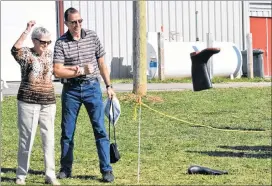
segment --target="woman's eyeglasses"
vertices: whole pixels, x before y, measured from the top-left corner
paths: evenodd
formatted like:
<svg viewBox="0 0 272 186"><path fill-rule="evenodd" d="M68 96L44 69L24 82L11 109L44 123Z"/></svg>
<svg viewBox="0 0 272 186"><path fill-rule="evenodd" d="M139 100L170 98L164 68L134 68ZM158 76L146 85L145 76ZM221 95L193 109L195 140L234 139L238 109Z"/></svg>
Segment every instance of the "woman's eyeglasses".
<svg viewBox="0 0 272 186"><path fill-rule="evenodd" d="M39 44L46 45L44 44L50 45L52 41L43 41L39 39L35 38L33 38L41 43Z"/></svg>
<svg viewBox="0 0 272 186"><path fill-rule="evenodd" d="M83 21L83 19L78 19L80 20L70 21L66 21L69 23L73 25L76 25L77 23L81 24Z"/></svg>

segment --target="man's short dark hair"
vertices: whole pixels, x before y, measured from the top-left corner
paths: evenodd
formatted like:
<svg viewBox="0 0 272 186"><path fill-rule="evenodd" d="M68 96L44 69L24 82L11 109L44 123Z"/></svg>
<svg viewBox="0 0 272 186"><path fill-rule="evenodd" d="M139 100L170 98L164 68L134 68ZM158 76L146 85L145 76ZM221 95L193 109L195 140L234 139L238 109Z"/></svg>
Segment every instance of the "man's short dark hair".
<svg viewBox="0 0 272 186"><path fill-rule="evenodd" d="M65 21L68 21L68 17L70 13L71 14L78 13L78 10L72 7L69 8L65 11L64 16Z"/></svg>

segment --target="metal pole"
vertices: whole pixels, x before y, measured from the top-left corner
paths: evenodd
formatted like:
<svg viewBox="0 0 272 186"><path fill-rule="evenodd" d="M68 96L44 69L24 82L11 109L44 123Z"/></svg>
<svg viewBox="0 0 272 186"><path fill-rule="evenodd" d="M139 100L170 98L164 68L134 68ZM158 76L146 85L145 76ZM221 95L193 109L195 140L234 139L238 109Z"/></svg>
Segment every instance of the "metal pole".
<svg viewBox="0 0 272 186"><path fill-rule="evenodd" d="M207 65L210 78L211 80L213 77L213 58L211 57L208 61ZM213 46L213 37L212 33L207 33L207 48L212 48Z"/></svg>
<svg viewBox="0 0 272 186"><path fill-rule="evenodd" d="M199 41L198 32L198 11L195 12L196 16L196 26L195 24L196 28L196 41Z"/></svg>

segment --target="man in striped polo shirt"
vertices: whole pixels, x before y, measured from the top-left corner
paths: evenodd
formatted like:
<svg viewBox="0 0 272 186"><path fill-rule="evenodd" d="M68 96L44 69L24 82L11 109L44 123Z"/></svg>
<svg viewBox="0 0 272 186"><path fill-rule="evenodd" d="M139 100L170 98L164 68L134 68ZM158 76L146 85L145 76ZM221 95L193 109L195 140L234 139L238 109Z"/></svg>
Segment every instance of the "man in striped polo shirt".
<svg viewBox="0 0 272 186"><path fill-rule="evenodd" d="M96 142L97 151L100 165L100 171L102 174L102 180L106 182L111 182L115 179L112 173L112 168L110 164L109 144L110 144L104 124L104 113L102 95L98 78L101 75L106 85L107 93L110 98L116 95L115 94L111 85L109 73L104 60L105 51L96 33L93 31L82 28L82 19L77 9L71 8L67 9L64 14L65 24L69 30L56 41L54 51L54 76L61 78L63 84L62 97L62 117L61 126L62 130L61 141L61 158L60 162L61 166L60 172L58 176L59 179L71 177L73 159L74 135L76 126L76 122L80 108L83 103L89 115L93 129Z"/></svg>

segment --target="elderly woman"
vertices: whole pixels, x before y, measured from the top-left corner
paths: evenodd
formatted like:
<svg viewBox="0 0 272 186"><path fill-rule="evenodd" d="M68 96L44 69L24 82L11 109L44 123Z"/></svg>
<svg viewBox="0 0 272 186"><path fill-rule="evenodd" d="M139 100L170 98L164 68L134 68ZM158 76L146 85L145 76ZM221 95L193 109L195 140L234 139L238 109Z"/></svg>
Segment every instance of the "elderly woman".
<svg viewBox="0 0 272 186"><path fill-rule="evenodd" d="M56 109L56 103L52 78L53 66L52 59L52 52L48 49L48 45L51 43L49 31L41 26L34 29L31 36L34 46L33 48L23 47L23 43L31 30L35 24L35 21L28 21L26 30L21 35L12 48L11 52L15 59L21 67L21 83L17 94L19 141L18 150L18 167L16 173L16 184L25 185L26 176L29 169L31 152L38 124L40 124L40 132L42 140L44 156L45 174L45 183L47 184L60 185L56 178L55 171L54 143L54 124Z"/></svg>

